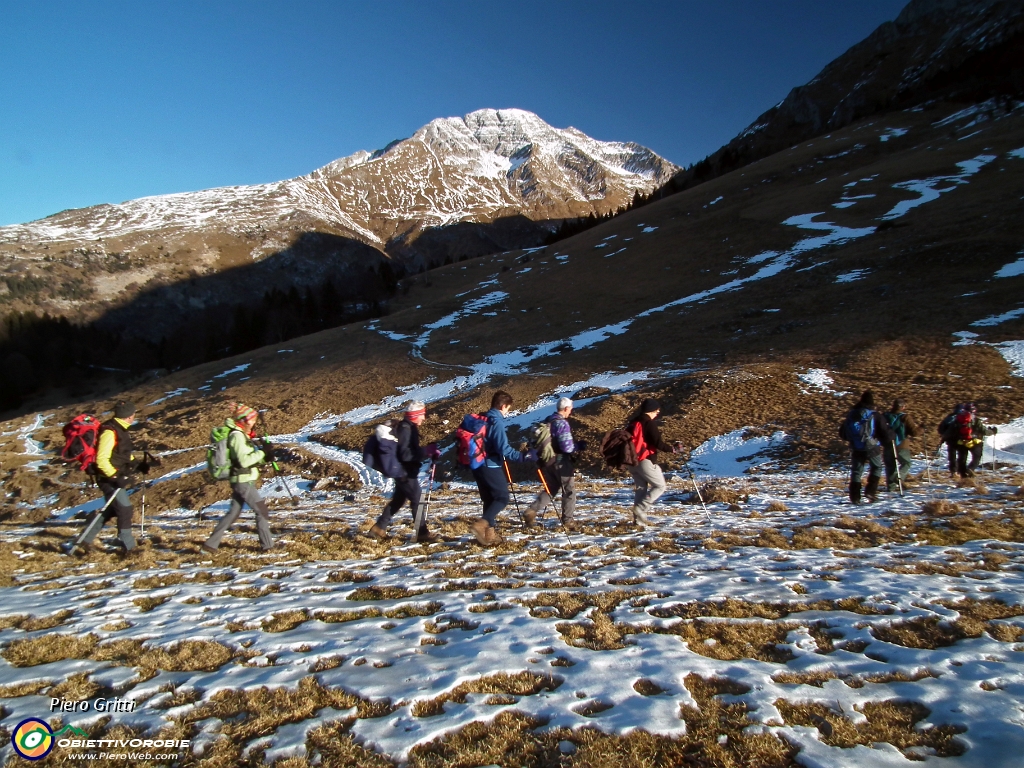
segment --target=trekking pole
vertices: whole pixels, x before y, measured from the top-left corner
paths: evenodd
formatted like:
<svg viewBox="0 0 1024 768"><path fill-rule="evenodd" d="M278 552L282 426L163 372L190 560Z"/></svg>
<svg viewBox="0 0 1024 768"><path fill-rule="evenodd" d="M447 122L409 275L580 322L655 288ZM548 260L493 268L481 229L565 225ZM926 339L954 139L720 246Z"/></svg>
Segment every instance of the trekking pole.
<svg viewBox="0 0 1024 768"><path fill-rule="evenodd" d="M686 462L685 465L688 471L698 497L705 513L710 523L714 524L708 511L695 479L695 476L688 462Z"/></svg>
<svg viewBox="0 0 1024 768"><path fill-rule="evenodd" d="M893 453L894 455L895 469L897 476L900 496L903 497L904 495L898 455L895 442L891 444L892 446Z"/></svg>
<svg viewBox="0 0 1024 768"><path fill-rule="evenodd" d="M566 535L567 541L570 547L572 546L572 542L568 532L568 530L554 506L554 498L547 483L542 470L539 466L537 470L543 488L546 494L548 495L551 507L563 530L564 535Z"/></svg>
<svg viewBox="0 0 1024 768"><path fill-rule="evenodd" d="M507 459L503 459L503 464L506 476L511 490L517 513L524 528L526 527L525 521L520 510L514 484L511 475Z"/></svg>
<svg viewBox="0 0 1024 768"><path fill-rule="evenodd" d="M432 461L428 481L428 490L426 502L420 502L417 507L413 522L413 539L417 538L420 530L425 523L430 501L434 479L436 466L436 462Z"/></svg>
<svg viewBox="0 0 1024 768"><path fill-rule="evenodd" d="M283 486L290 498L292 507L297 507L299 504L299 500L292 492L283 474L281 474L280 468L276 460L270 454L270 464L274 472L274 475ZM266 446L269 436L269 431L261 412L257 412L259 421L263 432L264 448L264 453L270 453Z"/></svg>

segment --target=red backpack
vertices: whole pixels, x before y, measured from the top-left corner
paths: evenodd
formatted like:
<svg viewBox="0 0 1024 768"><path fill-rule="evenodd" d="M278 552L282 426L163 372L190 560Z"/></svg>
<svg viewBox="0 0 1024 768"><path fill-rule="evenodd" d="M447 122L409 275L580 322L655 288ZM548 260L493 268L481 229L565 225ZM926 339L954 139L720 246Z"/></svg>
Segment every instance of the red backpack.
<svg viewBox="0 0 1024 768"><path fill-rule="evenodd" d="M955 422L957 433L958 443L962 445L969 445L974 439L972 425L974 417L970 411L965 410L956 414Z"/></svg>
<svg viewBox="0 0 1024 768"><path fill-rule="evenodd" d="M99 420L87 414L80 414L74 418L63 427L63 433L65 437L65 444L61 452L61 458L68 462L77 462L81 470L89 473L95 462L98 443L98 435L101 424Z"/></svg>
<svg viewBox="0 0 1024 768"><path fill-rule="evenodd" d="M475 469L483 465L486 459L486 452L484 444L487 428L487 416L478 414L467 414L456 432L457 452L458 462L471 468Z"/></svg>

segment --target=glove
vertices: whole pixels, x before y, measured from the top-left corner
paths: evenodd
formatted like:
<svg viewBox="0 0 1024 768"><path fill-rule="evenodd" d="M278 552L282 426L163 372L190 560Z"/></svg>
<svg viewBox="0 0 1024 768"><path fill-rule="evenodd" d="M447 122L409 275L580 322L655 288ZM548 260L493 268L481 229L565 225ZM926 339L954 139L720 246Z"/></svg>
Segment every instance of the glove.
<svg viewBox="0 0 1024 768"><path fill-rule="evenodd" d="M576 442L575 447L574 453L581 453L586 451L588 445L586 441L581 440Z"/></svg>
<svg viewBox="0 0 1024 768"><path fill-rule="evenodd" d="M144 460L137 465L136 470L137 471L144 475L148 475L150 468L150 462Z"/></svg>
<svg viewBox="0 0 1024 768"><path fill-rule="evenodd" d="M997 434L998 433L998 429L994 426L990 426L989 428L988 426L988 434L993 435Z"/></svg>
<svg viewBox="0 0 1024 768"><path fill-rule="evenodd" d="M261 442L261 448L264 454L264 461L267 463L273 463L274 461L273 445L264 438Z"/></svg>
<svg viewBox="0 0 1024 768"><path fill-rule="evenodd" d="M432 442L426 446L425 451L426 457L433 461L437 461L441 457L441 453L436 442Z"/></svg>
<svg viewBox="0 0 1024 768"><path fill-rule="evenodd" d="M537 451L533 449L529 449L524 455L524 461L531 462L538 462L538 456Z"/></svg>
<svg viewBox="0 0 1024 768"><path fill-rule="evenodd" d="M132 485L130 477L125 473L119 471L107 480L121 489L128 489Z"/></svg>
<svg viewBox="0 0 1024 768"><path fill-rule="evenodd" d="M147 455L147 460L151 466L155 466L157 467L162 466L162 459L158 456L151 455Z"/></svg>

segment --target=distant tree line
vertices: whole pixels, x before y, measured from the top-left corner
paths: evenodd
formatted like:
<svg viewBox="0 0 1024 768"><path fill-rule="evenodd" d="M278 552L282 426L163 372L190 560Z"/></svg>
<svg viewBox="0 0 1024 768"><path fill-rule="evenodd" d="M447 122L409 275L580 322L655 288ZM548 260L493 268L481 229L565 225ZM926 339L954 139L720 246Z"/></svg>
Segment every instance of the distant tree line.
<svg viewBox="0 0 1024 768"><path fill-rule="evenodd" d="M363 319L382 316L387 312L388 299L396 293L403 270L386 261L358 277L330 278L310 287L273 288L251 302L236 304L224 303L189 312L186 318L158 341L147 340L118 328L107 328L101 320L83 324L72 323L66 317L34 312L10 312L0 319L0 412L19 407L27 398L52 388L63 388L73 397L83 396L97 382L112 376L124 380L154 369L177 370Z"/></svg>

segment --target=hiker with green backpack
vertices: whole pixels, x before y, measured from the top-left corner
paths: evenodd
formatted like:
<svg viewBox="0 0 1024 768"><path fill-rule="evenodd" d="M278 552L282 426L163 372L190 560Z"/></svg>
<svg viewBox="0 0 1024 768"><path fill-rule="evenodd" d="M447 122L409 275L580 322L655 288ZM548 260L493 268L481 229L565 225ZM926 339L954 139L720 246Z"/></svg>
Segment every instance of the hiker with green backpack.
<svg viewBox="0 0 1024 768"><path fill-rule="evenodd" d="M893 433L893 440L884 442L884 460L887 489L889 492L900 491L906 485L912 462L912 455L906 444L907 438L916 437L919 433L917 425L903 409L903 403L899 398L893 401L891 410L882 414Z"/></svg>
<svg viewBox="0 0 1024 768"><path fill-rule="evenodd" d="M262 450L253 443L256 425L259 415L254 408L238 403L230 403L231 415L223 425L214 428L211 433L211 445L207 457L208 471L213 479L230 481L232 493L229 510L219 522L201 549L210 554L216 554L225 533L237 519L246 504L255 511L258 539L263 551L272 550L273 544L269 522L269 509L254 485L259 476L258 466L272 460L268 455L271 446L264 441Z"/></svg>
<svg viewBox="0 0 1024 768"><path fill-rule="evenodd" d="M561 524L568 530L576 530L573 522L576 498L574 480L576 455L586 447L583 443L574 443L570 426L567 420L573 409L573 400L562 396L556 403L556 412L534 427L534 443L536 448L538 471L541 475L543 489L523 514L526 526L533 526L539 513L561 492Z"/></svg>

